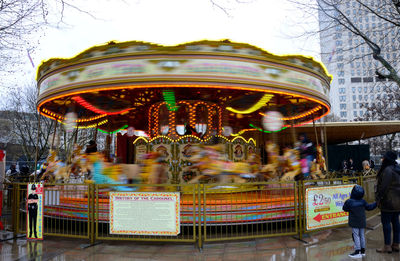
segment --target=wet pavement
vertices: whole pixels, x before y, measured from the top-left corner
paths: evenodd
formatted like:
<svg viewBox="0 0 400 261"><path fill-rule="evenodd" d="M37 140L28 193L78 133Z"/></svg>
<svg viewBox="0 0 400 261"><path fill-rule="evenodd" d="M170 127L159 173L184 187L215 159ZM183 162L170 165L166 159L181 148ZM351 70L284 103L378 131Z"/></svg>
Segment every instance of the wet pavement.
<svg viewBox="0 0 400 261"><path fill-rule="evenodd" d="M268 260L272 261L285 260L310 260L314 261L339 260L374 260L384 261L393 260L400 261L400 253L384 254L376 253L375 249L383 245L383 235L379 216L374 216L368 220L368 229L366 233L367 245L366 256L361 259L351 259L347 255L353 251L353 243L351 237L351 230L347 228L330 229L313 233L304 237L304 242L291 237L277 237L255 240L205 244L201 251L192 244L176 244L172 243L164 244L110 241L105 242L86 248L82 247L89 242L86 240L61 238L57 237L46 237L44 241L28 241L23 238L0 242L0 260L52 260L56 261L83 260L97 261L108 260L234 260ZM8 234L3 232L0 236L0 240Z"/></svg>

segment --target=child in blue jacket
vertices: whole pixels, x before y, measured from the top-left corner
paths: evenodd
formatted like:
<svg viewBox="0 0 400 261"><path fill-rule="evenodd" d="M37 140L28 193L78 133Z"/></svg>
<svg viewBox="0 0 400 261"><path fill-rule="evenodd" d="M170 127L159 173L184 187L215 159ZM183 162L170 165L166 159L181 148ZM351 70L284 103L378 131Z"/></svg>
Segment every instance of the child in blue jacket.
<svg viewBox="0 0 400 261"><path fill-rule="evenodd" d="M355 247L354 253L349 254L349 257L354 258L360 258L365 256L365 238L364 231L366 227L366 217L365 210L372 210L376 208L377 204L376 202L369 204L363 199L364 193L364 188L356 184L352 189L350 199L346 200L343 206L343 211L349 212L348 223L352 230Z"/></svg>

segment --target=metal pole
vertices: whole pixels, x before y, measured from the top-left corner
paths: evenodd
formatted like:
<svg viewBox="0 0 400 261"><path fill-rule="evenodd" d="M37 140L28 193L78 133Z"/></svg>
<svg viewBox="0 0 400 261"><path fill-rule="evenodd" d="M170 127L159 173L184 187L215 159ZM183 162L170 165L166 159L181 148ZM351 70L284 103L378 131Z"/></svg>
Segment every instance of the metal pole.
<svg viewBox="0 0 400 261"><path fill-rule="evenodd" d="M319 145L318 136L317 131L315 125L315 121L313 117L313 126L315 134L316 144L318 148Z"/></svg>
<svg viewBox="0 0 400 261"><path fill-rule="evenodd" d="M51 149L53 149L55 138L57 129L58 121L56 120L54 128L53 137L52 138Z"/></svg>
<svg viewBox="0 0 400 261"><path fill-rule="evenodd" d="M38 114L38 125L37 134L36 145L35 160L34 171L35 175L34 176L34 182L36 182L37 174L36 176L36 171L38 158L39 142L40 130L41 126L40 124L40 120L41 116L39 111Z"/></svg>
<svg viewBox="0 0 400 261"><path fill-rule="evenodd" d="M294 125L294 121L292 119L291 124L291 131L293 143L293 147L294 147L297 141L296 137L296 133Z"/></svg>
<svg viewBox="0 0 400 261"><path fill-rule="evenodd" d="M327 166L325 167L327 167L327 171L329 171L328 164L329 166L328 161L329 163L328 158L328 147L327 138L326 125L326 121L324 121L324 137L325 153L325 158L326 162L325 160Z"/></svg>
<svg viewBox="0 0 400 261"><path fill-rule="evenodd" d="M78 124L76 127L74 140L74 144L78 143L77 142L78 134L79 129L78 128Z"/></svg>
<svg viewBox="0 0 400 261"><path fill-rule="evenodd" d="M97 138L98 128L98 124L97 122L94 136L94 140L97 144Z"/></svg>

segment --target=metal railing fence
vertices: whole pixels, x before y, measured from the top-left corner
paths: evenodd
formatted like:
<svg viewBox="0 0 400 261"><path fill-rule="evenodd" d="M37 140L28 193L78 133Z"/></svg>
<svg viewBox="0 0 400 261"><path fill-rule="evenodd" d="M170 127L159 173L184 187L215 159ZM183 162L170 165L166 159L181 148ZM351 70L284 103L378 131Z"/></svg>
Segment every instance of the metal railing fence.
<svg viewBox="0 0 400 261"><path fill-rule="evenodd" d="M245 239L250 239L275 236L294 235L298 234L297 217L298 213L297 208L297 187L295 182L260 182L256 183L230 184L205 184L201 186L201 190L202 198L201 203L202 217L201 221L202 225L202 241L200 245L204 242Z"/></svg>
<svg viewBox="0 0 400 261"><path fill-rule="evenodd" d="M95 192L94 205L95 203L94 220L95 228L94 228L96 240L122 240L145 241L172 242L191 242L196 243L198 239L197 235L199 228L197 225L200 214L198 210L198 184L157 184L151 185L147 184L111 185L102 184L100 185L95 185ZM130 235L110 234L109 212L109 205L108 198L101 192L105 190L107 191L117 186L123 186L131 190L155 192L180 192L180 233L176 236L164 236L142 235Z"/></svg>
<svg viewBox="0 0 400 261"><path fill-rule="evenodd" d="M346 176L339 178L324 179L316 180L303 180L298 182L299 190L299 220L298 220L300 228L299 233L299 238L302 240L303 234L317 231L322 230L329 228L342 227L347 225L345 224L337 225L318 229L314 229L310 231L307 231L306 226L307 219L306 214L306 208L307 200L305 197L307 187L308 188L314 187L335 186L354 184L362 184L362 177L347 177Z"/></svg>
<svg viewBox="0 0 400 261"><path fill-rule="evenodd" d="M305 191L307 187L335 186L347 184L363 184L366 192L365 199L369 202L374 201L374 188L376 177L345 177L332 179L295 181L289 182L265 182L234 184L138 184L122 184L118 185L102 184L45 184L43 197L44 209L43 234L47 236L56 236L80 238L87 239L92 243L98 240L121 240L195 243L200 247L206 242L246 239L252 239L266 237L296 235L300 238L306 233L311 232L306 230ZM110 233L108 192L118 190L118 186L124 186L131 191L166 192L179 192L181 213L180 220L180 232L177 236L123 235ZM10 203L12 216L12 226L15 234L26 233L26 203L27 183L14 183L7 187L7 197L5 201Z"/></svg>
<svg viewBox="0 0 400 261"><path fill-rule="evenodd" d="M57 236L79 238L89 239L92 233L89 229L90 219L90 210L89 203L90 199L89 186L85 184L75 185L77 184L44 184L43 207L44 207L43 222L43 235L48 236ZM23 233L27 232L26 222L27 214L26 204L27 192L27 183L14 183L13 186L13 224L15 234Z"/></svg>

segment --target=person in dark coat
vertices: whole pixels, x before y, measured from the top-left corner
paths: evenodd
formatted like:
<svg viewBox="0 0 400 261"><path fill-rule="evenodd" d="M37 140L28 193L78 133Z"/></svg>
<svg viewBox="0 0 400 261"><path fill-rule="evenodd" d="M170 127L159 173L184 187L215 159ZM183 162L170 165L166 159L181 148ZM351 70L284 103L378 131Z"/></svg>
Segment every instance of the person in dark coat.
<svg viewBox="0 0 400 261"><path fill-rule="evenodd" d="M7 170L6 175L7 176L13 176L18 174L18 172L16 168L16 165L15 164L11 164L9 170Z"/></svg>
<svg viewBox="0 0 400 261"><path fill-rule="evenodd" d="M355 170L354 165L353 159L351 158L349 158L348 165L348 169L351 175L352 174L353 174Z"/></svg>
<svg viewBox="0 0 400 261"><path fill-rule="evenodd" d="M370 160L370 168L373 169L375 168L375 164L374 160Z"/></svg>
<svg viewBox="0 0 400 261"><path fill-rule="evenodd" d="M89 143L86 148L85 153L88 154L92 153L97 152L97 145L95 141L94 140L90 140Z"/></svg>
<svg viewBox="0 0 400 261"><path fill-rule="evenodd" d="M347 174L348 170L348 164L346 160L343 160L341 166L342 170L344 174Z"/></svg>
<svg viewBox="0 0 400 261"><path fill-rule="evenodd" d="M384 235L384 247L376 250L377 252L384 253L391 253L392 251L399 252L400 232L399 216L400 212L400 168L396 162L397 156L396 152L389 151L384 154L381 167L377 175L377 184L375 193L375 197L381 212L381 219ZM393 227L393 242L391 242L391 233Z"/></svg>
<svg viewBox="0 0 400 261"><path fill-rule="evenodd" d="M352 232L355 246L355 251L348 256L354 258L360 258L365 255L365 237L364 233L366 226L366 217L365 210L372 210L376 208L377 204L376 202L369 204L363 199L364 193L363 187L359 185L355 185L351 192L350 199L346 200L343 206L343 211L349 212L348 224L352 228Z"/></svg>

